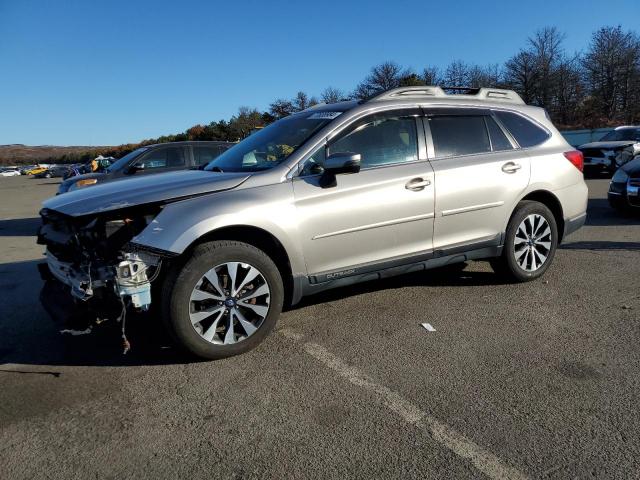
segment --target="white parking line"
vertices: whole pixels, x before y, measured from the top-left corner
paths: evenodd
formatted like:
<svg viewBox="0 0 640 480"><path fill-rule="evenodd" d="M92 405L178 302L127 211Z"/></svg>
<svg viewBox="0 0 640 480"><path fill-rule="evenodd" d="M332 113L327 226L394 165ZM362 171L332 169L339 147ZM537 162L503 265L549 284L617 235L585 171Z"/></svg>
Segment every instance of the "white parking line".
<svg viewBox="0 0 640 480"><path fill-rule="evenodd" d="M500 459L443 423L428 414L387 387L377 383L371 378L354 367L349 365L322 346L314 343L304 342L302 335L285 328L278 331L284 336L301 344L304 351L354 385L376 393L387 407L398 415L406 422L418 428L428 431L434 440L457 455L468 460L481 472L493 479L527 479L526 475L514 468L507 465Z"/></svg>

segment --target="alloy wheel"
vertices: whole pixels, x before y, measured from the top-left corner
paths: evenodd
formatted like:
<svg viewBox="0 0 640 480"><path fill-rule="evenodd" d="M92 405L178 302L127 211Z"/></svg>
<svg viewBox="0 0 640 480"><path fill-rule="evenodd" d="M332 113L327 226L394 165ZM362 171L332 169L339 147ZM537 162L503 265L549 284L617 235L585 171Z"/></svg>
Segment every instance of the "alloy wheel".
<svg viewBox="0 0 640 480"><path fill-rule="evenodd" d="M551 251L552 245L552 231L550 226L546 219L540 214L530 214L522 220L516 232L514 240L514 253L517 264L524 270L529 272L533 272L541 268L547 260Z"/></svg>
<svg viewBox="0 0 640 480"><path fill-rule="evenodd" d="M240 262L228 262L214 267L204 274L196 284L191 294L189 304L189 312L191 323L196 332L206 341L218 345L231 345L245 340L257 331L263 323L269 311L270 288L263 274L255 267L249 264Z"/></svg>

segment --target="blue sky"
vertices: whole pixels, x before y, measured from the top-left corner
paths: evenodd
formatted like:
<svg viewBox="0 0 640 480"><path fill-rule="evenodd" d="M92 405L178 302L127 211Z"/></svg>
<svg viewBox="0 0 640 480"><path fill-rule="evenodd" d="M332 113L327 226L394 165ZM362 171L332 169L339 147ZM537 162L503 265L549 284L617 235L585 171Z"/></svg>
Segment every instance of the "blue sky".
<svg viewBox="0 0 640 480"><path fill-rule="evenodd" d="M539 28L552 24L567 34L565 45L568 51L585 50L592 31L603 25L620 25L625 29L634 29L640 14L639 0L575 1L484 2L459 0L454 2L406 1L226 1L66 1L0 0L0 144L112 145L181 132L192 125L230 117L241 105L265 109L276 97L292 97L299 89L316 95L329 85L349 91L367 74L371 66L389 59L418 70L428 64L444 66L456 58L472 64L502 63L525 44L527 37Z"/></svg>

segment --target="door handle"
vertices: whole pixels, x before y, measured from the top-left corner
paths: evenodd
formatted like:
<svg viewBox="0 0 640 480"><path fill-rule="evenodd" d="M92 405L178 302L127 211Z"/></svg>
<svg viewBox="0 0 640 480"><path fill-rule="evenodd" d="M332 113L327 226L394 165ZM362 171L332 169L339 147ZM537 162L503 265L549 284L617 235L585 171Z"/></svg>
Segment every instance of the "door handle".
<svg viewBox="0 0 640 480"><path fill-rule="evenodd" d="M502 171L509 174L514 173L523 167L520 166L522 165L512 162L506 162L502 167Z"/></svg>
<svg viewBox="0 0 640 480"><path fill-rule="evenodd" d="M427 186L431 185L431 181L427 179L426 180L422 178L418 177L411 180L405 184L405 188L409 190L415 191L419 191L423 190Z"/></svg>

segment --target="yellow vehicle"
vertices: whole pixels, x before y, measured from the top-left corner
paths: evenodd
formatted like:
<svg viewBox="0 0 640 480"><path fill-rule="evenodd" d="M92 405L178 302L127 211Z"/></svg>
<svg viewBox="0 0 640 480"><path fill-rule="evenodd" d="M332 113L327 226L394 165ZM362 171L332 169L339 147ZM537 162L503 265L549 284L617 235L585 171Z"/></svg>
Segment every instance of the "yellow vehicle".
<svg viewBox="0 0 640 480"><path fill-rule="evenodd" d="M34 175L45 172L47 169L46 167L38 166L36 167L25 171L25 174L28 175Z"/></svg>

